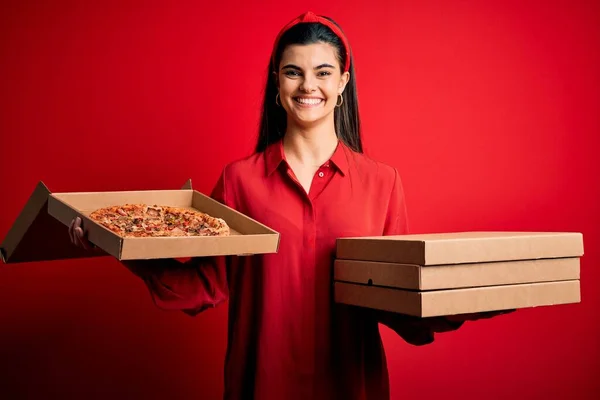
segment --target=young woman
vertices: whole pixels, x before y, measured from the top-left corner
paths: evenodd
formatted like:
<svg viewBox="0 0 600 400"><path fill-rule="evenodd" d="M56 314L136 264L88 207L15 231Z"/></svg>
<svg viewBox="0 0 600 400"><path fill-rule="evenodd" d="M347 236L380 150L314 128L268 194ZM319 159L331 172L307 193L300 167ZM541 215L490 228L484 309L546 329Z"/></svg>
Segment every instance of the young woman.
<svg viewBox="0 0 600 400"><path fill-rule="evenodd" d="M481 316L420 319L335 304L332 299L332 267L336 238L346 236L407 234L407 221L401 180L396 169L373 160L362 154L356 84L350 47L341 29L330 19L309 12L289 23L276 38L267 78L262 117L256 152L247 158L233 162L225 167L212 194L214 198L281 233L279 253L247 257L196 258L184 264L174 260L130 262L124 264L145 281L157 306L165 309L180 310L192 315L229 300L228 344L226 355L224 399L388 399L389 395L386 363L378 326L380 322L390 327L409 343L422 346L433 341L434 333L457 329L465 319L475 319ZM70 235L75 244L89 248L79 217L71 224Z"/></svg>

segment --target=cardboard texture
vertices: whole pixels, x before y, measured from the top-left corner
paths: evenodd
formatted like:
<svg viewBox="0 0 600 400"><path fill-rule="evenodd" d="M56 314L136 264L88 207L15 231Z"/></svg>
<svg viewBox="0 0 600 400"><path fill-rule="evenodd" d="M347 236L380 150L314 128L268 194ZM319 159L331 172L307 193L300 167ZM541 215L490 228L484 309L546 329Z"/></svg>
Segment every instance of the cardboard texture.
<svg viewBox="0 0 600 400"><path fill-rule="evenodd" d="M271 229L195 190L162 190L82 193L54 193L50 195L48 203L48 213L66 226L77 216L81 217L90 241L119 260L198 257L228 255L241 255L277 253L279 243L279 234ZM88 218L89 214L99 208L124 203L140 203L175 206L195 209L225 220L231 228L232 234L226 237L175 237L123 238Z"/></svg>
<svg viewBox="0 0 600 400"><path fill-rule="evenodd" d="M191 180L188 180L181 190L74 193L53 193L40 181L11 227L0 248L0 256L4 263L15 263L104 256L111 255L120 260L164 258L180 258L219 255L242 255L272 253L277 252L279 244L279 234L267 227L219 203L211 198L191 189ZM87 217L95 209L110 205L141 202L187 207L206 212L213 216L223 218L229 225L232 230L232 236L226 237L135 238L122 238ZM88 251L75 246L69 241L68 226L75 216L82 217L84 228L87 232L89 240L101 249L94 251Z"/></svg>
<svg viewBox="0 0 600 400"><path fill-rule="evenodd" d="M420 265L424 266L467 263L524 260L566 257L579 257L583 255L583 241L581 233L525 232L460 232L451 233L352 238L341 238L337 240L337 259L343 259L373 261Z"/></svg>
<svg viewBox="0 0 600 400"><path fill-rule="evenodd" d="M580 258L583 254L583 239L581 233L551 232L461 232L449 233L338 239L334 273L335 302L425 317L573 303L580 302Z"/></svg>
<svg viewBox="0 0 600 400"><path fill-rule="evenodd" d="M569 280L565 281L537 283L474 288L430 291L422 292L336 282L334 290L335 301L339 303L377 309L420 317L446 316L459 314L524 308L574 303L580 303L580 280Z"/></svg>
<svg viewBox="0 0 600 400"><path fill-rule="evenodd" d="M428 290L462 288L485 286L580 279L580 259L576 257L565 258L517 261L461 264L432 266L423 267L418 265L374 262L349 260L336 260L334 267L334 277L336 281L414 290Z"/></svg>

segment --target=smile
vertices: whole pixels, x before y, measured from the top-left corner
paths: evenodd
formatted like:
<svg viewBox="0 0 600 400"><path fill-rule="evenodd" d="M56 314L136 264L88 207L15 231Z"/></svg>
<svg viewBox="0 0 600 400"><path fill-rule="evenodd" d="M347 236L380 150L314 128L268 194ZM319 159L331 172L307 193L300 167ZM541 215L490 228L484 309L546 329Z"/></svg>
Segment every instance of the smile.
<svg viewBox="0 0 600 400"><path fill-rule="evenodd" d="M320 105L323 101L324 103L324 99L318 98L311 98L295 97L294 100L295 102L303 107L314 107Z"/></svg>

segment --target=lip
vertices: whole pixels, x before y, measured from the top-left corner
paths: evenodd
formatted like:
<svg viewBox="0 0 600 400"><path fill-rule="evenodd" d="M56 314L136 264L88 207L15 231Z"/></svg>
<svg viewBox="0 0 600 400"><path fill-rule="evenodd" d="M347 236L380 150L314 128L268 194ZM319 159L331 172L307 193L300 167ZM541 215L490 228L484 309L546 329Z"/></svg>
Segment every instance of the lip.
<svg viewBox="0 0 600 400"><path fill-rule="evenodd" d="M296 97L292 97L296 106L302 108L315 108L320 106L324 103L325 99L321 98L322 97L306 96L294 96ZM321 101L315 104L309 104L301 103L296 99L310 99L319 100Z"/></svg>

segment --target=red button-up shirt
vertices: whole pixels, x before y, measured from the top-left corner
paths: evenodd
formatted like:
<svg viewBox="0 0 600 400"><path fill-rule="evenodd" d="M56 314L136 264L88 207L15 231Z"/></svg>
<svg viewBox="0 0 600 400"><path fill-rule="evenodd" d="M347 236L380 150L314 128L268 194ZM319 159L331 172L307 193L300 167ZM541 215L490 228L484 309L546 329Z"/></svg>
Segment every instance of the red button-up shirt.
<svg viewBox="0 0 600 400"><path fill-rule="evenodd" d="M221 258L199 258L178 266L162 264L162 268L130 268L145 280L157 305L162 308L183 310L192 315L229 299L228 345L225 372L225 399L389 399L388 379L378 322L386 323L406 340L417 345L433 341L433 332L452 329L439 321L436 331L432 322L390 315L359 308L335 304L333 300L332 269L337 238L347 236L366 236L402 234L408 230L401 179L395 169L354 152L340 142L333 156L316 172L308 194L296 180L285 159L282 143L277 141L265 151L232 163L225 167L212 195L221 202L281 233L278 254Z"/></svg>

